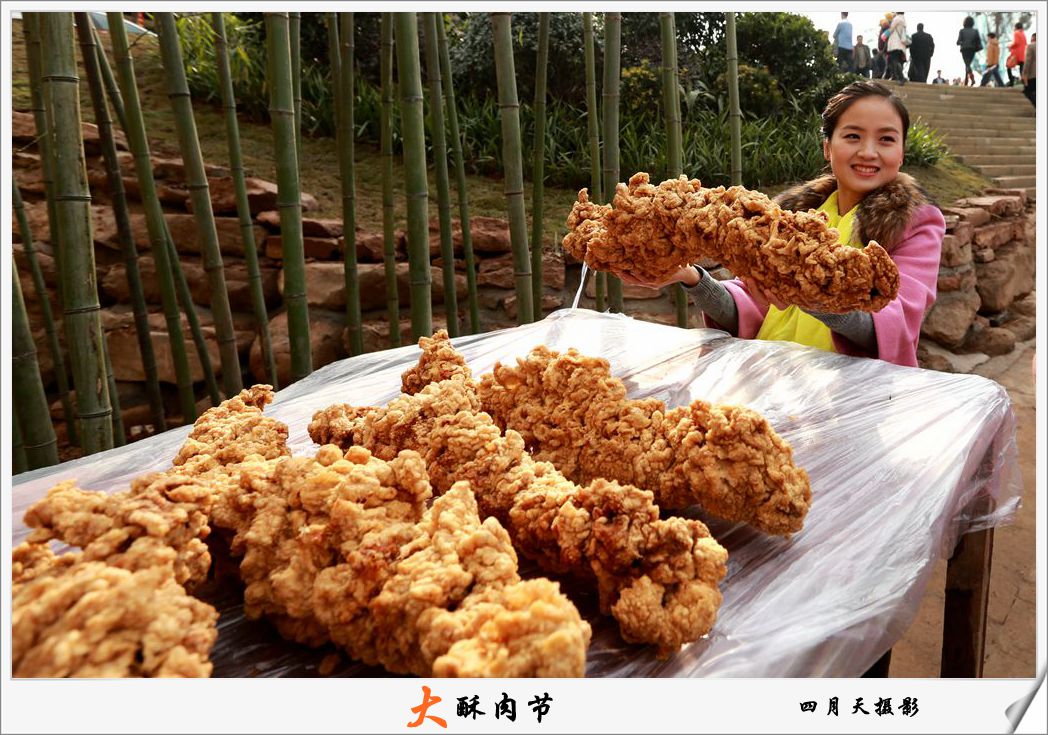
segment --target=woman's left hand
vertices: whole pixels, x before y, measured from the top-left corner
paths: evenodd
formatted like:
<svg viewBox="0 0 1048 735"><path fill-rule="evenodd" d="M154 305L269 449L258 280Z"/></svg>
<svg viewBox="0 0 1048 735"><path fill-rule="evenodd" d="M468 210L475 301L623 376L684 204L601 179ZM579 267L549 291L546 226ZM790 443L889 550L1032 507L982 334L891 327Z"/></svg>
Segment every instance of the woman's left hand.
<svg viewBox="0 0 1048 735"><path fill-rule="evenodd" d="M766 311L770 305L784 312L790 305L779 300L759 287L752 279L744 277L740 277L740 279L746 287L748 291L760 308Z"/></svg>

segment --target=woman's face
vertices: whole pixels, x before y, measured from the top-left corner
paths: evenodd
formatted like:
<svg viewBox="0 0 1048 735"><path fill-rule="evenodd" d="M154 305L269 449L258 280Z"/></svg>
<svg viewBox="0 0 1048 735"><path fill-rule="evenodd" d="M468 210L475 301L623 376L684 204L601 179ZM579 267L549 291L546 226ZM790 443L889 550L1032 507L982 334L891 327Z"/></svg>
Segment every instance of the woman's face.
<svg viewBox="0 0 1048 735"><path fill-rule="evenodd" d="M841 189L861 197L897 178L904 157L902 118L886 98L870 96L855 101L840 117L830 140L824 142L824 157L828 161Z"/></svg>

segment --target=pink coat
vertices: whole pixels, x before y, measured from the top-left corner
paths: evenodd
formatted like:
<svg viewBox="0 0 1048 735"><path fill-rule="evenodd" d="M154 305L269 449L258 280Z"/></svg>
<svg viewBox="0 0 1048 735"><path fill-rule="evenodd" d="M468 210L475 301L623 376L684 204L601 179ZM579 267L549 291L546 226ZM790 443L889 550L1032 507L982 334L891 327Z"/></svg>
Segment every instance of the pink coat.
<svg viewBox="0 0 1048 735"><path fill-rule="evenodd" d="M925 204L917 209L897 243L890 253L900 272L900 285L898 297L880 311L872 314L878 347L876 355L864 351L848 340L832 333L835 349L842 354L879 358L892 363L905 366L917 366L916 350L924 317L935 301L942 242L945 231L945 220L940 210L935 205ZM738 311L738 337L750 339L755 338L765 318L766 310L757 305L744 284L737 279L723 283L734 298ZM706 327L722 328L706 316Z"/></svg>

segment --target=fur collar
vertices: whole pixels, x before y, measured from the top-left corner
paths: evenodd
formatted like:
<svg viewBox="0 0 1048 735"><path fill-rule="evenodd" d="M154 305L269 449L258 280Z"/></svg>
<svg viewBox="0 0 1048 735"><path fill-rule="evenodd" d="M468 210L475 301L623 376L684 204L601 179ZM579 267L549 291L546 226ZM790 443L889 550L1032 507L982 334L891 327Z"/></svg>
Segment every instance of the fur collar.
<svg viewBox="0 0 1048 735"><path fill-rule="evenodd" d="M911 175L900 173L895 180L870 193L860 203L856 213L857 235L862 243L874 240L887 250L891 251L920 207L935 203ZM818 208L837 188L836 178L831 173L791 188L774 197L774 201L784 209L799 211Z"/></svg>

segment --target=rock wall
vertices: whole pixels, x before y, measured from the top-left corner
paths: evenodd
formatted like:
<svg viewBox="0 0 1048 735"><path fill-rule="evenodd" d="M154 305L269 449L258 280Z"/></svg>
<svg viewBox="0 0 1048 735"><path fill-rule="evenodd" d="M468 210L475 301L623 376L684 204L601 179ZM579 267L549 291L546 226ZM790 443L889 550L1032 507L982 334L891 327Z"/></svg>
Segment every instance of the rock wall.
<svg viewBox="0 0 1048 735"><path fill-rule="evenodd" d="M949 371L970 370L977 362L1012 351L1016 344L1033 338L1036 330L1035 308L1035 201L1021 189L987 189L979 196L961 199L942 208L947 224L939 270L937 301L925 318L918 354L921 367Z"/></svg>

